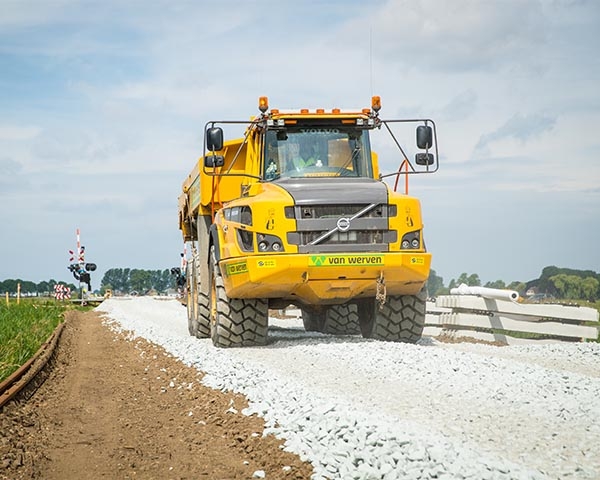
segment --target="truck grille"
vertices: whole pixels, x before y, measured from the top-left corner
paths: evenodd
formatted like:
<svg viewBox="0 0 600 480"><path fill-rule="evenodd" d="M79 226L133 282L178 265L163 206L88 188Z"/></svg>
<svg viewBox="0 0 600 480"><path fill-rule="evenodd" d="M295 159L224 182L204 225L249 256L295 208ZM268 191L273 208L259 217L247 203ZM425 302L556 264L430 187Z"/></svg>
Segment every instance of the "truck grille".
<svg viewBox="0 0 600 480"><path fill-rule="evenodd" d="M389 251L388 245L397 241L397 232L388 229L388 217L396 215L395 206L384 204L376 205L357 218L352 218L370 205L364 204L348 204L344 205L302 205L293 207L293 216L296 220L297 231L288 233L288 243L298 245L299 253L318 253L342 251ZM351 219L349 229L341 232L337 227L339 218ZM288 211L288 218L292 212Z"/></svg>
<svg viewBox="0 0 600 480"><path fill-rule="evenodd" d="M305 205L295 207L296 219L312 219L335 218L336 220L341 217L352 217L368 205L361 204L359 205ZM363 215L363 218L387 218L387 205L379 205Z"/></svg>

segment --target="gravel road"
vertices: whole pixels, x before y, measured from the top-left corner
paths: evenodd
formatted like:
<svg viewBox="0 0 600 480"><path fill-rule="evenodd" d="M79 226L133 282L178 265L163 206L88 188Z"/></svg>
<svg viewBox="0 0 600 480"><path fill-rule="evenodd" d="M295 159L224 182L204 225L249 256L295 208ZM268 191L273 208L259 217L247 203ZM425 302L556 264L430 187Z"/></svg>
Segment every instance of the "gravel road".
<svg viewBox="0 0 600 480"><path fill-rule="evenodd" d="M115 328L129 331L163 347L185 363L206 373L203 382L211 387L244 394L250 402L246 414L256 413L266 419L267 431L285 440L285 449L314 464L314 478L355 479L437 478L442 479L596 479L600 478L600 344L589 343L502 347L474 344L446 344L425 338L417 345L386 343L350 336L331 336L304 332L301 321L270 319L269 344L261 348L215 349L209 340L199 340L188 336L185 309L175 300L144 297L129 299L108 299L97 308Z"/></svg>

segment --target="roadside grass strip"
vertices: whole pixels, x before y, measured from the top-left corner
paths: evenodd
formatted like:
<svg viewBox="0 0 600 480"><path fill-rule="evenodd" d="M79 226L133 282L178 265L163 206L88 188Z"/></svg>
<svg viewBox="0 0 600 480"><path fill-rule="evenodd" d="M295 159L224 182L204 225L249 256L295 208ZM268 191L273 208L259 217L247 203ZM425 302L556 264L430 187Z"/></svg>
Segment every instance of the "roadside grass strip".
<svg viewBox="0 0 600 480"><path fill-rule="evenodd" d="M41 302L25 301L19 304L0 304L0 383L7 378L23 364L30 359L63 320L63 314L70 306L62 305L52 301Z"/></svg>

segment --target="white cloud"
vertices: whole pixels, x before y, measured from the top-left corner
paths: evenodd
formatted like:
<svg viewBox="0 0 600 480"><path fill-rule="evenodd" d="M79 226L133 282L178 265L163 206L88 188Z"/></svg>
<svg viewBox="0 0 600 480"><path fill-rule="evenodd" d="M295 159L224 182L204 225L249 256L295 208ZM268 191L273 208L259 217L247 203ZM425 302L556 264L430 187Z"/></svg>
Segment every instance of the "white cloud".
<svg viewBox="0 0 600 480"><path fill-rule="evenodd" d="M346 33L348 37L366 27L371 29L374 43L373 53L389 61L399 62L404 68L431 71L455 71L496 69L521 59L521 63L526 64L526 54L530 47L544 40L545 36L542 11L538 2L508 2L512 8L507 8L506 2L482 2L471 0L460 0L449 2L430 0L416 2L408 0L391 0L365 18L356 19L347 26Z"/></svg>
<svg viewBox="0 0 600 480"><path fill-rule="evenodd" d="M475 148L474 156L476 159L488 156L490 145L495 143L504 139L517 139L522 145L531 139L551 132L556 122L556 119L543 114L537 114L525 115L518 113L510 118L502 125L492 132L486 133L481 136Z"/></svg>
<svg viewBox="0 0 600 480"><path fill-rule="evenodd" d="M588 268L600 270L600 260L586 239L598 239L600 152L597 131L600 126L600 63L598 55L600 8L593 2L423 0L292 2L261 1L189 2L91 2L56 0L5 3L0 21L0 52L6 54L0 96L8 112L0 131L3 148L0 169L10 174L11 183L0 179L1 218L19 227L9 239L15 243L32 228L15 209L36 209L39 226L56 238L80 221L98 248L106 248L99 262L108 267L146 261L151 268L177 257L181 245L176 225L176 202L181 183L201 152L203 123L212 119L246 120L256 113L258 95L269 95L272 108L360 108L368 105L372 94L382 95L384 118L431 117L437 122L441 161L440 172L411 180L411 192L423 199L428 244L434 252L434 268L447 277L465 270L507 280L537 276L545 261L556 264L589 260ZM581 243L571 257L538 241L539 231L551 236L555 211L570 228L580 231ZM517 227L526 245L536 243L536 254L517 252L514 263L494 260L493 254L509 247ZM152 257L143 242L121 253L115 238L140 235L150 236L164 256ZM398 166L398 152L386 146L378 153L387 172ZM506 208L520 212L516 222L493 220ZM10 276L21 266L9 262L0 269L0 278ZM566 204L575 212L571 217L562 210ZM412 131L406 141L415 142Z"/></svg>

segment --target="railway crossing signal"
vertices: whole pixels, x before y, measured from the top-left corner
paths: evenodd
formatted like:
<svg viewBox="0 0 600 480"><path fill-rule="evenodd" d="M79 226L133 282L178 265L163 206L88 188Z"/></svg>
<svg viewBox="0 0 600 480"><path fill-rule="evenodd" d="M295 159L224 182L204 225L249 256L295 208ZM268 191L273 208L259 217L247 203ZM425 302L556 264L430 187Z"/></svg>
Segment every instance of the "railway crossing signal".
<svg viewBox="0 0 600 480"><path fill-rule="evenodd" d="M80 231L78 228L76 232L77 240L77 245L76 250L69 250L70 257L69 261L73 262L67 267L72 273L75 279L79 281L79 288L81 296L81 302L83 306L86 303L85 298L91 290L91 277L90 272L96 271L97 265L94 263L85 263L85 246L81 246L80 241ZM84 290L82 284L87 284L87 290Z"/></svg>

